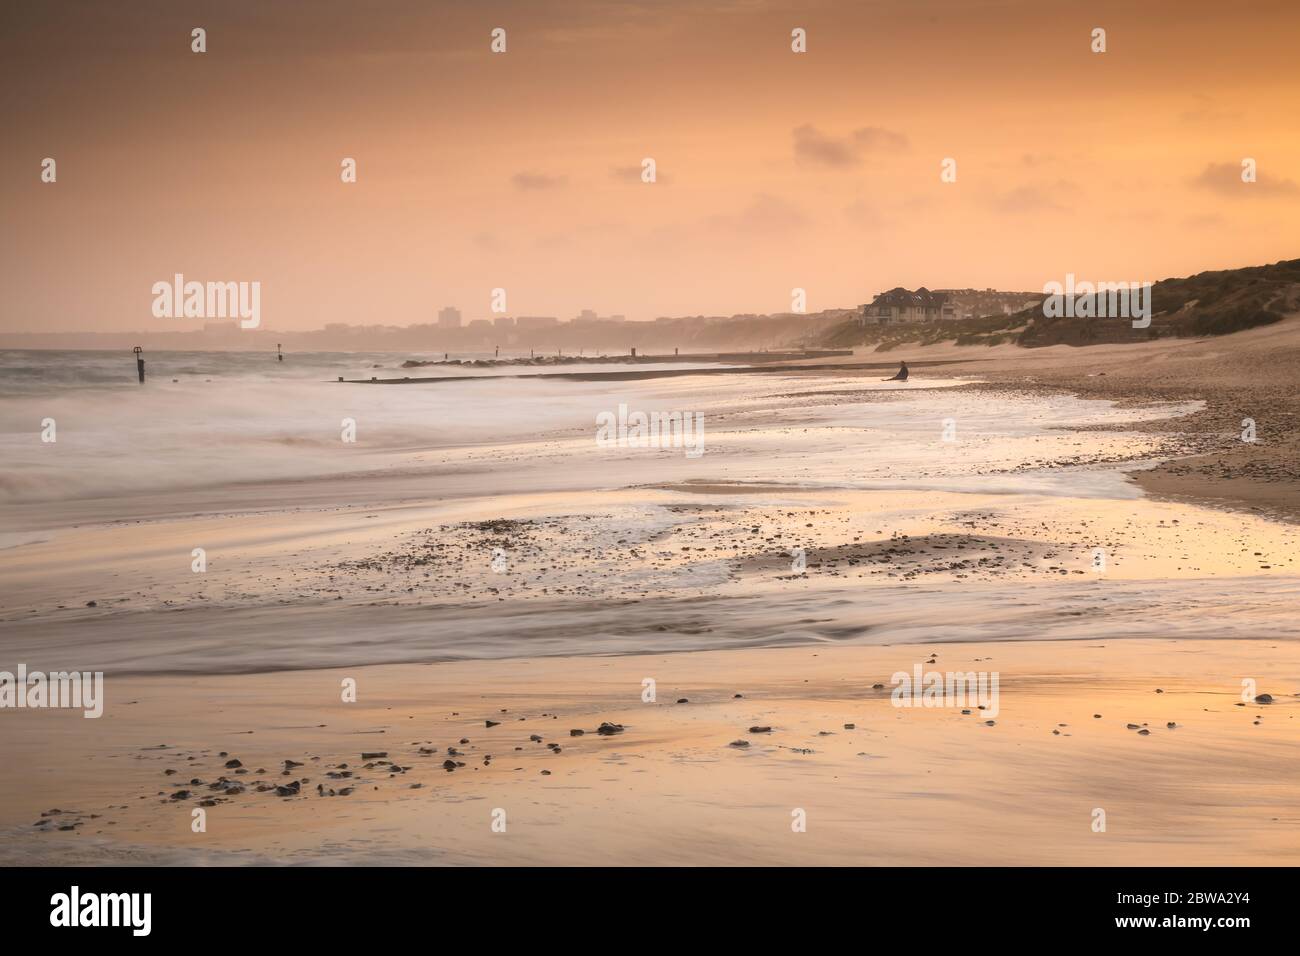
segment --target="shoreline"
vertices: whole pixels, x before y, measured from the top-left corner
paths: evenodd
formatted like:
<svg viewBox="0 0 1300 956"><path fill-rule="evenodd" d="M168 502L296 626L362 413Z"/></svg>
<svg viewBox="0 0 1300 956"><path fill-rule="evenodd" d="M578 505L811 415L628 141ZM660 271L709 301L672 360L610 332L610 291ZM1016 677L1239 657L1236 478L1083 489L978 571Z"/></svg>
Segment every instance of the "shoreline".
<svg viewBox="0 0 1300 956"><path fill-rule="evenodd" d="M575 865L854 864L1294 865L1300 861L1292 722L1300 712L1300 644L1295 641L1297 533L1286 473L1266 470L1293 442L1289 323L1238 335L1247 382L1220 342L1184 343L1153 373L1153 345L955 356L950 347L903 355L914 370L942 361L950 386L929 389L923 372L901 390L860 389L838 361L781 370L781 390L720 406L710 438L722 452L703 474L681 456L574 458L572 428L500 445L453 445L406 469L6 508L43 537L0 552L5 594L3 660L106 673L105 716L35 709L9 713L0 790L1 860L50 863ZM891 706L890 675L916 668L1000 674L999 714ZM968 415L973 441L948 451L931 416ZM858 463L883 434L910 450L880 471ZM1229 426L1254 405L1265 444L1241 446ZM1171 489L1224 493L1211 507L1160 500ZM1243 455L1204 488L1195 476L1215 456ZM897 363L863 355L862 385ZM209 551L206 574L189 573L196 543ZM1263 495L1277 496L1289 521L1263 509ZM1241 699L1245 679L1274 703ZM506 835L490 829L496 808L511 820ZM792 811L807 811L807 832L791 832ZM190 830L193 810L207 812L205 833ZM1110 820L1106 834L1090 828L1096 808ZM343 680L356 681L356 703L341 699ZM646 677L658 684L654 703L641 700ZM582 483L564 463L590 461ZM496 548L509 553L507 569L491 567ZM806 568L792 568L792 547L805 550ZM140 513L104 522L106 508Z"/></svg>

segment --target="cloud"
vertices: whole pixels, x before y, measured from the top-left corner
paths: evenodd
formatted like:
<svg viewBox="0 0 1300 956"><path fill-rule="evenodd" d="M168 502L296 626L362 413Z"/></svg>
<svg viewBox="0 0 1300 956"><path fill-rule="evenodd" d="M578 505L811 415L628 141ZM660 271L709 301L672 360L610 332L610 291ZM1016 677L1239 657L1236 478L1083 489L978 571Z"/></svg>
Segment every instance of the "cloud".
<svg viewBox="0 0 1300 956"><path fill-rule="evenodd" d="M1225 196L1253 198L1271 197L1276 198L1300 196L1300 187L1293 180L1267 178L1261 173L1257 174L1257 181L1253 183L1242 182L1242 166L1238 163L1209 163L1201 173L1190 181L1193 186Z"/></svg>
<svg viewBox="0 0 1300 956"><path fill-rule="evenodd" d="M807 164L839 169L853 168L861 164L866 154L886 151L895 152L908 148L908 139L902 134L878 127L865 127L855 130L847 137L837 138L823 133L809 123L793 129L794 153L797 161Z"/></svg>
<svg viewBox="0 0 1300 956"><path fill-rule="evenodd" d="M567 176L553 176L548 174L526 171L517 173L512 177L512 181L517 188L530 191L554 189L562 187L567 184Z"/></svg>
<svg viewBox="0 0 1300 956"><path fill-rule="evenodd" d="M1071 188L1069 183L1060 182L1051 190L1033 185L1020 186L1007 192L993 196L988 202L996 210L1004 213L1017 214L1051 211L1062 211L1066 208L1055 199L1059 190Z"/></svg>
<svg viewBox="0 0 1300 956"><path fill-rule="evenodd" d="M1195 108L1182 112L1179 116L1180 121L1185 124L1194 125L1210 125L1217 126L1236 122L1244 118L1244 113L1238 110L1227 110L1219 108L1213 98L1199 93L1195 98L1197 103Z"/></svg>
<svg viewBox="0 0 1300 956"><path fill-rule="evenodd" d="M905 135L879 127L863 127L854 131L852 135L854 143L864 150L869 151L883 150L888 151L903 151L909 147L909 141Z"/></svg>
<svg viewBox="0 0 1300 956"><path fill-rule="evenodd" d="M877 208L863 200L857 199L844 208L845 217L855 225L866 228L877 228L885 226L890 222L880 212Z"/></svg>
<svg viewBox="0 0 1300 956"><path fill-rule="evenodd" d="M628 165L612 167L610 171L612 177L617 180L630 183L641 184L642 168L641 164L630 164ZM667 175L656 168L655 183L659 185L667 185L671 180Z"/></svg>
<svg viewBox="0 0 1300 956"><path fill-rule="evenodd" d="M759 194L738 214L711 217L708 221L714 228L743 233L748 235L781 233L799 229L809 224L808 217L796 207L784 200L768 194Z"/></svg>

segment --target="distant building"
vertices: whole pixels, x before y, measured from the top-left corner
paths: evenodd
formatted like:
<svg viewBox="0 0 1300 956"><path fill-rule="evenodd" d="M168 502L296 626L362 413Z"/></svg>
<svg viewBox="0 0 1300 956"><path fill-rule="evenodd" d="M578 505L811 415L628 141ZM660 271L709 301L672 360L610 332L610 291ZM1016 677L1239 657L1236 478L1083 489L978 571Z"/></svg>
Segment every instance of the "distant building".
<svg viewBox="0 0 1300 956"><path fill-rule="evenodd" d="M516 319L515 323L517 328L524 329L537 329L557 327L560 323L558 317L544 316L521 316Z"/></svg>
<svg viewBox="0 0 1300 956"><path fill-rule="evenodd" d="M946 289L938 291L947 295L956 306L961 318L976 318L986 316L1011 314L1040 304L1043 299L1042 293L1024 292L1004 292L992 289Z"/></svg>
<svg viewBox="0 0 1300 956"><path fill-rule="evenodd" d="M594 310L588 309L583 309L572 321L576 323L591 323L600 322L623 323L627 320L624 315L620 314L605 316L599 316Z"/></svg>
<svg viewBox="0 0 1300 956"><path fill-rule="evenodd" d="M462 315L459 309L450 306L439 310L437 324L440 328L461 328Z"/></svg>
<svg viewBox="0 0 1300 956"><path fill-rule="evenodd" d="M236 321L219 321L217 322L205 322L202 328L202 334L204 338L218 342L228 342L239 338L240 327Z"/></svg>
<svg viewBox="0 0 1300 956"><path fill-rule="evenodd" d="M493 326L497 328L513 328L516 324L516 320L512 317L497 317L492 320Z"/></svg>
<svg viewBox="0 0 1300 956"><path fill-rule="evenodd" d="M490 329L493 324L491 320L485 319L477 319L469 321L468 328L482 331Z"/></svg>
<svg viewBox="0 0 1300 956"><path fill-rule="evenodd" d="M944 293L936 293L922 287L913 292L899 287L875 296L872 302L861 306L861 321L865 324L904 324L956 319L960 317L955 306Z"/></svg>

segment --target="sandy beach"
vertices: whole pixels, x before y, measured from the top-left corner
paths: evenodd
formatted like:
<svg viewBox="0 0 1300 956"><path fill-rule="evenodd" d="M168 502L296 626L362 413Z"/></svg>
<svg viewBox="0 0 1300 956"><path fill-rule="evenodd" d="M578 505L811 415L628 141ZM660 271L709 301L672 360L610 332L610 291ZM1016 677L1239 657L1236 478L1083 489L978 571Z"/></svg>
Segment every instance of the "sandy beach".
<svg viewBox="0 0 1300 956"><path fill-rule="evenodd" d="M1293 864L1298 854L1293 701L1241 706L1233 674L1254 674L1263 688L1290 687L1299 663L1293 645L1246 641L1143 641L936 645L927 647L944 667L1001 671L1002 709L992 727L977 713L892 707L889 689L871 689L918 658L913 649L826 646L658 655L502 660L210 677L120 679L112 686L119 699L104 719L28 713L5 751L6 864L37 859L56 863L719 864L932 865L1045 864ZM358 681L358 703L340 704L338 688L344 676ZM209 800L207 833L191 833L192 809ZM258 788L301 781L300 795L285 797ZM656 679L659 701L642 702L642 681ZM806 832L792 832L792 811L806 811ZM1091 827L1098 807L1106 813L1105 833ZM612 737L596 733L602 722L623 725ZM505 810L505 833L490 827L497 810Z"/></svg>
<svg viewBox="0 0 1300 956"><path fill-rule="evenodd" d="M918 348L910 383L881 383L879 352L758 374L716 370L635 381L469 383L465 416L429 429L424 403L447 401L446 386L303 385L302 415L340 395L372 442L351 450L295 421L300 399L282 389L278 432L251 438L234 392L193 399L214 381L182 380L150 395L123 394L116 427L179 458L206 454L171 441L155 420L229 407L230 420L209 417L207 442L235 458L189 485L138 473L75 432L64 461L34 461L8 485L0 566L0 666L104 672L104 717L40 709L5 713L0 810L6 863L817 864L1287 864L1300 861L1292 752L1299 695L1294 374L1300 318L1225 339L1072 349ZM702 411L708 451L693 460L676 448L598 447L591 418L621 401ZM927 671L998 674L996 718L973 706L895 707L893 674ZM1255 418L1259 442L1240 441L1241 418ZM520 422L520 401L549 400Z"/></svg>

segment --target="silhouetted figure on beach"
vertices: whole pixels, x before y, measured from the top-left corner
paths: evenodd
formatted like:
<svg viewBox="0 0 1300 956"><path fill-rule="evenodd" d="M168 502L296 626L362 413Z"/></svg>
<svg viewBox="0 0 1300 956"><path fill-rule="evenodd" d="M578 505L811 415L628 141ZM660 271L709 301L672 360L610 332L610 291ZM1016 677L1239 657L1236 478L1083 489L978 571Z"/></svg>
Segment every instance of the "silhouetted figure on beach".
<svg viewBox="0 0 1300 956"><path fill-rule="evenodd" d="M893 376L882 380L887 381L907 381L909 374L908 368L905 361L901 362L899 371Z"/></svg>

